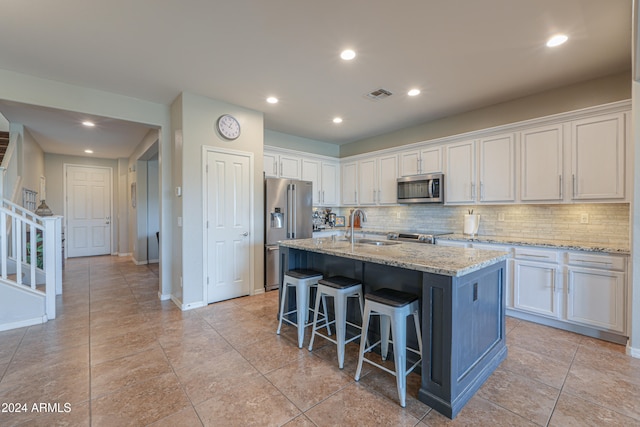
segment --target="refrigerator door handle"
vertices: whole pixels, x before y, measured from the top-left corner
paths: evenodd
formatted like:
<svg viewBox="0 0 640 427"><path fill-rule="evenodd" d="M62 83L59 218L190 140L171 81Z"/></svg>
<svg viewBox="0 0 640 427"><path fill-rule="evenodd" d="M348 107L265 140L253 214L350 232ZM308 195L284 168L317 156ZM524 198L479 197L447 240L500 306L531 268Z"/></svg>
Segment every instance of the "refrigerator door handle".
<svg viewBox="0 0 640 427"><path fill-rule="evenodd" d="M287 219L286 217L287 225L286 237L291 239L291 220L292 214L291 216L292 210L291 211L292 205L292 203L291 184L287 184L287 213L286 211Z"/></svg>
<svg viewBox="0 0 640 427"><path fill-rule="evenodd" d="M295 234L296 230L295 227L297 227L297 217L296 213L297 209L297 198L296 185L292 183L292 192L293 196L292 209L293 214L292 223L292 236L290 236L294 239L296 238Z"/></svg>

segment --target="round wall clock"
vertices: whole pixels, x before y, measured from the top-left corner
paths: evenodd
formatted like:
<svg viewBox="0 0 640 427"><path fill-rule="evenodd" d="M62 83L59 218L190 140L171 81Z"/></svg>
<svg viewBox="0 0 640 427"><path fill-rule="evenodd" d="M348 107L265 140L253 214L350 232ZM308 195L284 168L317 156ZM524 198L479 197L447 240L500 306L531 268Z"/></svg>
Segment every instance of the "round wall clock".
<svg viewBox="0 0 640 427"><path fill-rule="evenodd" d="M218 118L216 126L218 131L222 137L229 140L233 140L237 139L240 135L240 124L236 118L229 114L224 114Z"/></svg>

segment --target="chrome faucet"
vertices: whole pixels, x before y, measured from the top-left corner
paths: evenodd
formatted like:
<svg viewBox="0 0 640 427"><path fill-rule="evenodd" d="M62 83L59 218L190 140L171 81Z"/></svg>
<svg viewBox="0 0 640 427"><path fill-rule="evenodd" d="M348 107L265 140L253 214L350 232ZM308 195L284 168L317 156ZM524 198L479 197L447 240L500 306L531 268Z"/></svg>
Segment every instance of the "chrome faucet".
<svg viewBox="0 0 640 427"><path fill-rule="evenodd" d="M366 213L362 210L358 208L355 208L351 214L350 220L351 242L352 246L355 242L354 237L355 233L354 232L354 220L356 217L356 215L360 215L361 221L366 223L367 219Z"/></svg>

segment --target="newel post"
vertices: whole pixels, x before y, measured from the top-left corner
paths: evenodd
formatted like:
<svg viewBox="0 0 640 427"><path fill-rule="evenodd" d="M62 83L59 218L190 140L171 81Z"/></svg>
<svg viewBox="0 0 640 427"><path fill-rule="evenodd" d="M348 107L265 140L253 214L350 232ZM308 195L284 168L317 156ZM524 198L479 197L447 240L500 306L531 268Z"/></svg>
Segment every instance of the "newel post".
<svg viewBox="0 0 640 427"><path fill-rule="evenodd" d="M62 253L61 230L61 220L62 216L50 216L41 218L44 226L44 259L45 281L46 307L47 318L51 320L56 318L56 294L62 294Z"/></svg>

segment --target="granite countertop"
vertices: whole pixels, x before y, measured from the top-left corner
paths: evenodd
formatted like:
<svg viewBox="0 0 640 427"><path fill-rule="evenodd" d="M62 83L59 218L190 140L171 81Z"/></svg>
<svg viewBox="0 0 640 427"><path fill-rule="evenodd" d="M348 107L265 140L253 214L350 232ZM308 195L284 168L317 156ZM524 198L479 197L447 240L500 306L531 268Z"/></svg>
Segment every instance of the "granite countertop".
<svg viewBox="0 0 640 427"><path fill-rule="evenodd" d="M311 238L283 241L279 244L285 247L370 262L402 268L456 277L462 276L496 263L507 258L508 253L500 251L460 248L405 242L393 245L378 246L369 244L357 243L353 245L348 241L342 239L322 238Z"/></svg>
<svg viewBox="0 0 640 427"><path fill-rule="evenodd" d="M630 250L628 246L621 246L588 242L584 242L569 240L557 240L541 239L525 237L489 236L476 235L472 239L470 236L462 234L447 234L449 235L438 236L435 240L452 240L482 243L502 244L543 247L561 249L618 254L630 254Z"/></svg>

